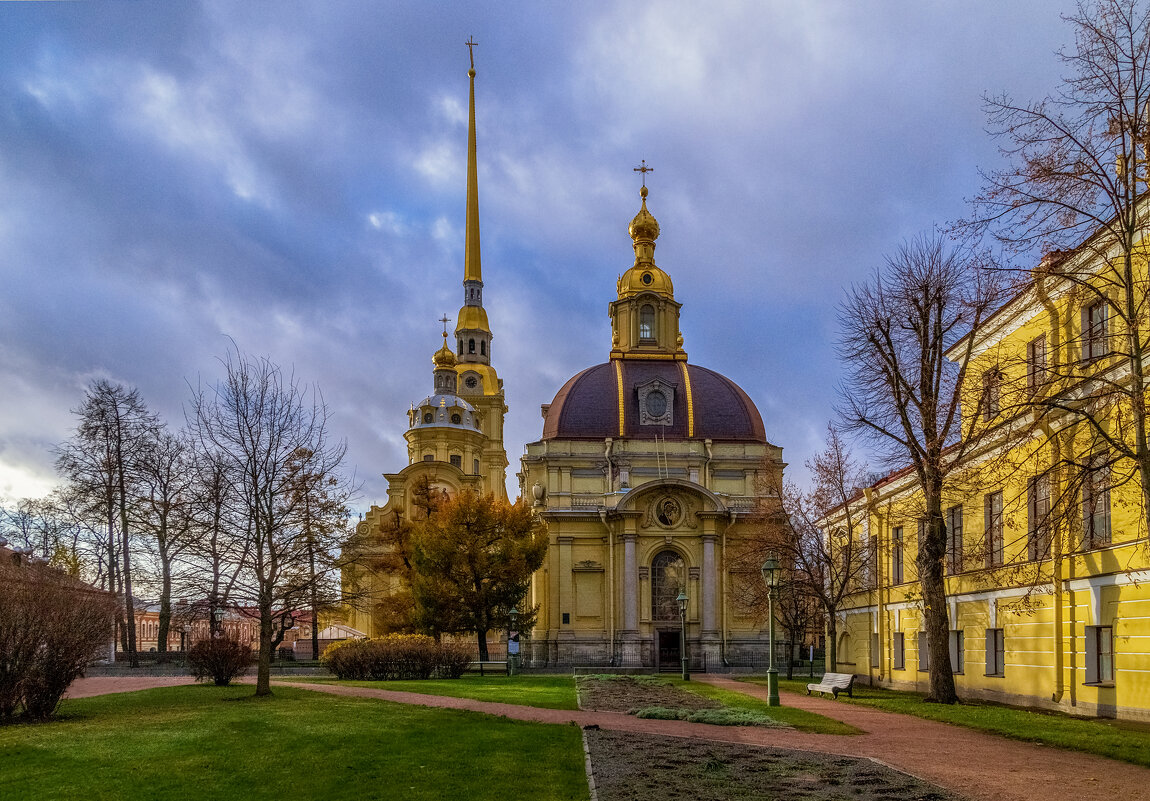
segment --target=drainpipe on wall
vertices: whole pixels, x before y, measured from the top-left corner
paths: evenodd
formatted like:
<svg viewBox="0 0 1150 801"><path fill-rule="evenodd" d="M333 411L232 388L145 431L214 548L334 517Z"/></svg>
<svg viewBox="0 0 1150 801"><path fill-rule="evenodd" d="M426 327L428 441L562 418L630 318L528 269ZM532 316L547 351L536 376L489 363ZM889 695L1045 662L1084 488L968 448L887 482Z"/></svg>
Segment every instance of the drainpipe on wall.
<svg viewBox="0 0 1150 801"><path fill-rule="evenodd" d="M607 532L608 546L609 575L608 588L609 595L608 600L609 613L608 618L608 636L611 649L611 661L614 662L616 645L615 636L615 604L616 582L614 563L614 539L613 532L607 520L607 513L605 508L600 508L599 513L601 521Z"/></svg>
<svg viewBox="0 0 1150 801"><path fill-rule="evenodd" d="M729 598L727 594L727 575L728 571L727 552L727 529L735 524L737 513L733 510L728 510L730 521L729 525L723 529L721 540L721 551L722 567L720 573L720 596L722 600L720 607L721 661L724 667L731 667L727 657L727 607L729 603ZM708 455L710 451L710 442L707 442Z"/></svg>
<svg viewBox="0 0 1150 801"><path fill-rule="evenodd" d="M1054 681L1053 702L1060 703L1065 695L1065 645L1063 633L1065 609L1063 574L1065 567L1063 557L1063 525L1059 525L1051 533L1054 552L1052 556L1053 631ZM1047 313L1050 345L1047 350L1053 361L1052 367L1056 374L1062 360L1058 309L1051 300L1046 285L1045 274L1038 274L1035 279L1036 294ZM1043 433L1053 450L1051 462L1051 494L1055 497L1062 480L1057 466L1061 463L1061 437L1053 433L1048 423L1044 421L1041 425Z"/></svg>

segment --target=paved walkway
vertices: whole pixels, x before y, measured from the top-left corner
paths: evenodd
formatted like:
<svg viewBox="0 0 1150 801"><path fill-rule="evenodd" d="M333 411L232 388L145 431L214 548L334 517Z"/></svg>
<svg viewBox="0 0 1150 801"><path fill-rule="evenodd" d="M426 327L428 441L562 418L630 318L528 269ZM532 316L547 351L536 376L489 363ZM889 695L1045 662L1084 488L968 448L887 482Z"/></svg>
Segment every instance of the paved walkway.
<svg viewBox="0 0 1150 801"><path fill-rule="evenodd" d="M279 684L337 695L367 697L408 704L473 711L542 723L592 725L607 729L874 758L920 778L980 801L1080 801L1087 798L1150 798L1150 769L1086 754L1021 742L950 725L820 698L783 692L783 703L841 720L865 732L860 735L822 735L783 729L714 726L677 721L643 720L621 713L557 710L343 685L275 681ZM67 695L76 697L188 683L187 679L176 677L102 678L78 679ZM765 698L767 688L714 676L696 677L723 688Z"/></svg>

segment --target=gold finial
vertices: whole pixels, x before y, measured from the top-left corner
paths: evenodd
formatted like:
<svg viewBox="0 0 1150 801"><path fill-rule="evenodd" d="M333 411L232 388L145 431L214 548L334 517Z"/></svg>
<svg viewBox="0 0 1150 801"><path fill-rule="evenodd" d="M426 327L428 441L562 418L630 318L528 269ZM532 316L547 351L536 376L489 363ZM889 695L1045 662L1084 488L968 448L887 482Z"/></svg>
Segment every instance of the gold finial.
<svg viewBox="0 0 1150 801"><path fill-rule="evenodd" d="M646 166L645 159L641 161L641 167L632 168L633 170L642 173L642 184L643 190L641 193L643 197L646 197L645 177L646 173L654 171L654 168Z"/></svg>
<svg viewBox="0 0 1150 801"><path fill-rule="evenodd" d="M474 53L473 49L478 43L473 40L473 36L469 36L469 40L464 44L469 47L470 63L470 70L471 74L474 74Z"/></svg>

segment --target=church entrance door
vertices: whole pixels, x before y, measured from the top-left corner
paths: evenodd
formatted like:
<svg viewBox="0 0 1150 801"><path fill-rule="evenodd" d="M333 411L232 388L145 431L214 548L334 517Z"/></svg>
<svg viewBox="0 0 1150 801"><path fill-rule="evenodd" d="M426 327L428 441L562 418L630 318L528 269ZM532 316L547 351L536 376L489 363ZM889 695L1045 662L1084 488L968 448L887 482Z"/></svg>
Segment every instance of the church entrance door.
<svg viewBox="0 0 1150 801"><path fill-rule="evenodd" d="M672 631L661 631L657 632L658 640L658 666L660 670L676 671L680 669L680 633L677 629Z"/></svg>

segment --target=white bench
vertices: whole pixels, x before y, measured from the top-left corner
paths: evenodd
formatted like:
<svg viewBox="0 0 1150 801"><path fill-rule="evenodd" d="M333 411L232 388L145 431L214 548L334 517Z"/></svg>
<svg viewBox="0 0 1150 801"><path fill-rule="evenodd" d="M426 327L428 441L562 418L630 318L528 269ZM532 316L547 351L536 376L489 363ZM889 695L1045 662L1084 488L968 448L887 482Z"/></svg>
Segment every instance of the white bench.
<svg viewBox="0 0 1150 801"><path fill-rule="evenodd" d="M826 673L820 683L813 683L807 684L807 690L808 696L814 691L829 693L837 699L839 692L845 691L849 697L853 697L853 688L854 674Z"/></svg>

